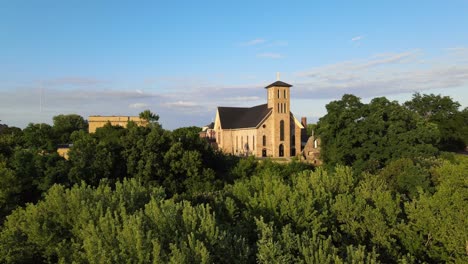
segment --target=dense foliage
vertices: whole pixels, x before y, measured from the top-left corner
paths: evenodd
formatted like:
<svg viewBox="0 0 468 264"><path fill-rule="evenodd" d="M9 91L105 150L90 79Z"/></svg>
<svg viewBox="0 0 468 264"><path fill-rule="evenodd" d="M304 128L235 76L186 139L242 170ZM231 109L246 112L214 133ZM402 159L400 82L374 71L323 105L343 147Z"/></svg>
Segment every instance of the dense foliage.
<svg viewBox="0 0 468 264"><path fill-rule="evenodd" d="M466 108L463 112L458 111L459 104L448 97L415 94L413 100L401 105L395 101L390 101L385 98L375 98L368 104L362 103L358 97L351 95L344 95L341 100L331 102L326 106L327 114L319 120L317 132L322 140L321 156L325 163L332 165L340 164L351 166L356 170L374 172L382 168L393 160L401 158L425 158L434 156L445 150L463 150L468 143L468 117Z"/></svg>
<svg viewBox="0 0 468 264"><path fill-rule="evenodd" d="M23 130L4 126L0 131L0 263L279 263L401 263L468 262L468 174L468 157L440 152L441 126L406 107L380 97L365 105L355 96L345 96L342 100L328 104L328 114L320 120L317 130L321 132L326 166L317 169L296 160L283 164L251 157L240 159L217 152L197 135L201 128L189 127L166 131L158 122L158 116L146 110L140 115L151 123L147 128L131 123L125 128L106 125L90 135L86 131L86 124L76 115L54 117L54 125L31 124ZM67 161L56 153L55 146L60 143L73 143Z"/></svg>

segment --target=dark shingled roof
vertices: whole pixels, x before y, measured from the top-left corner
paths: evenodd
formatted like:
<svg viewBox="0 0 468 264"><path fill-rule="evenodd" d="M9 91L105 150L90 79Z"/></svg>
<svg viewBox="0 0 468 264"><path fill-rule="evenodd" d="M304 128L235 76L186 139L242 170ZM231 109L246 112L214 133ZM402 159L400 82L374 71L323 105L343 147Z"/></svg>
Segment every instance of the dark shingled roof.
<svg viewBox="0 0 468 264"><path fill-rule="evenodd" d="M281 81L277 81L265 87L267 89L271 87L292 87L292 85L286 83Z"/></svg>
<svg viewBox="0 0 468 264"><path fill-rule="evenodd" d="M206 127L210 129L213 129L214 127L214 122L211 122L211 123L205 126Z"/></svg>
<svg viewBox="0 0 468 264"><path fill-rule="evenodd" d="M223 129L227 129L248 128L255 127L271 112L271 108L268 108L266 103L261 105L255 106L250 108L232 107L218 107L218 110L221 126Z"/></svg>

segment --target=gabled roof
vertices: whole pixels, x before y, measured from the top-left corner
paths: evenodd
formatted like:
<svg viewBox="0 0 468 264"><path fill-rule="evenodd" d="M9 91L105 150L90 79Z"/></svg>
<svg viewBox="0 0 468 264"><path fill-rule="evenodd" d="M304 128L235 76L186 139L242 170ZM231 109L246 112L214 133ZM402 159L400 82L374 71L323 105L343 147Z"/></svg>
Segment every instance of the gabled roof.
<svg viewBox="0 0 468 264"><path fill-rule="evenodd" d="M265 87L267 89L271 87L292 87L292 85L286 83L281 81L277 81Z"/></svg>
<svg viewBox="0 0 468 264"><path fill-rule="evenodd" d="M267 104L263 104L249 108L237 107L218 107L218 110L220 122L223 129L227 129L250 128L255 127L270 113L272 109L267 107Z"/></svg>
<svg viewBox="0 0 468 264"><path fill-rule="evenodd" d="M210 128L208 129L213 129L214 127L214 122L211 122L211 123L204 126L205 127Z"/></svg>

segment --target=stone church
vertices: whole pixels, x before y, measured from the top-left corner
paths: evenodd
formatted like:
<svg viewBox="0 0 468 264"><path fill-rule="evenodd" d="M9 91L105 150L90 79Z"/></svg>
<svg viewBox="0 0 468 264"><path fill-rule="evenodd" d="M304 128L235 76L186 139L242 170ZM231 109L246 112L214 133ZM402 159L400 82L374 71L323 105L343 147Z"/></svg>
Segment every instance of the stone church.
<svg viewBox="0 0 468 264"><path fill-rule="evenodd" d="M249 108L241 107L218 107L213 128L216 136L216 142L219 149L226 153L237 155L253 155L257 157L293 157L301 154L301 135L304 131L304 127L294 116L290 111L290 88L293 86L279 80L265 87L267 94L267 103Z"/></svg>

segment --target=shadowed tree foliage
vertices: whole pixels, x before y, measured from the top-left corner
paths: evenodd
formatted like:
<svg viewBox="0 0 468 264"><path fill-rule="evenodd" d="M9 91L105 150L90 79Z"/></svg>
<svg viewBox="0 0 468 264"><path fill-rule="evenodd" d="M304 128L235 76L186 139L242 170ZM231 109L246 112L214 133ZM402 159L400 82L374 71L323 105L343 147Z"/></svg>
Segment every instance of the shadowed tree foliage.
<svg viewBox="0 0 468 264"><path fill-rule="evenodd" d="M45 124L36 124L30 123L23 131L23 138L22 140L25 148L33 149L41 151L46 151L51 152L55 151L56 145L58 143L54 132L52 126Z"/></svg>
<svg viewBox="0 0 468 264"><path fill-rule="evenodd" d="M87 131L88 125L84 118L76 114L69 114L67 115L59 115L53 117L53 131L57 136L58 142L63 143L70 143L70 138L71 134L75 131L81 131L79 130Z"/></svg>
<svg viewBox="0 0 468 264"><path fill-rule="evenodd" d="M468 143L468 119L466 107L461 113L459 110L460 104L448 96L434 95L435 94L426 95L422 95L419 93L415 93L412 99L404 104L409 109L415 112L426 120L437 124L441 135L441 140L437 146L442 150L451 151L456 151L463 150Z"/></svg>

